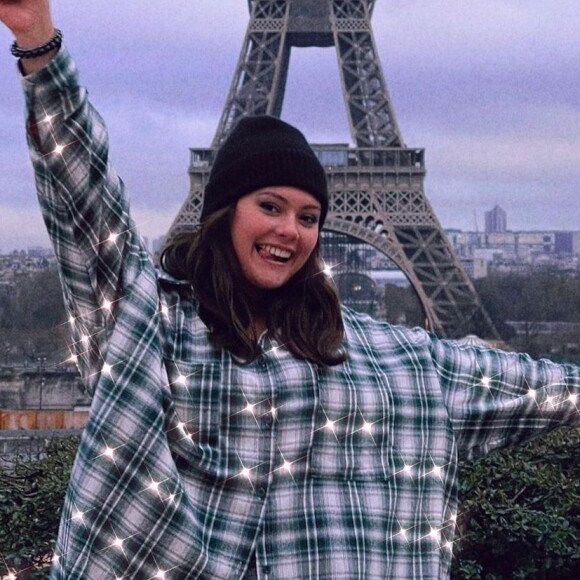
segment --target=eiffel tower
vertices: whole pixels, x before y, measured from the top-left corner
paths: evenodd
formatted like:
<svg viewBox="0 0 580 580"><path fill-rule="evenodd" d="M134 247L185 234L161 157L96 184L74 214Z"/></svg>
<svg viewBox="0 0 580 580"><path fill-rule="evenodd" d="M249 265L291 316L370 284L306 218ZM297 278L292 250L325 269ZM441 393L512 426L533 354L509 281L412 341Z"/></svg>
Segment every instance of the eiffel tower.
<svg viewBox="0 0 580 580"><path fill-rule="evenodd" d="M428 327L441 336L453 338L472 333L489 338L498 338L497 331L483 307L473 285L456 257L424 192L424 150L406 147L396 120L377 52L370 21L376 0L248 0L250 20L230 91L211 148L191 150L190 178L191 186L189 195L170 228L167 239L182 231L191 230L199 220L203 195L214 154L238 118L247 115L268 114L280 117L292 47L335 47L352 138L357 147L312 145L327 171L330 196L329 211L325 226L326 230L349 235L374 247L393 261L406 275L422 304Z"/></svg>

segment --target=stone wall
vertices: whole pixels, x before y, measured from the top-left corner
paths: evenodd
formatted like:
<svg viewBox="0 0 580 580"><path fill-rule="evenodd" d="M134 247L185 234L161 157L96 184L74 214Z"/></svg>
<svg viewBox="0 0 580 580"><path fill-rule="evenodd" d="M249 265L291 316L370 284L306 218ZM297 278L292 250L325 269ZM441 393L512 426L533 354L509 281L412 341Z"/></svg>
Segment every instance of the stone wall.
<svg viewBox="0 0 580 580"><path fill-rule="evenodd" d="M72 368L25 368L3 367L0 371L0 467L9 470L17 459L34 459L44 456L49 441L53 438L80 434L87 420L90 399L85 391L79 374Z"/></svg>
<svg viewBox="0 0 580 580"><path fill-rule="evenodd" d="M37 369L33 370L3 367L0 371L0 409L5 410L17 409L22 410L72 410L89 407L90 399L83 386L80 376L76 370L62 369Z"/></svg>

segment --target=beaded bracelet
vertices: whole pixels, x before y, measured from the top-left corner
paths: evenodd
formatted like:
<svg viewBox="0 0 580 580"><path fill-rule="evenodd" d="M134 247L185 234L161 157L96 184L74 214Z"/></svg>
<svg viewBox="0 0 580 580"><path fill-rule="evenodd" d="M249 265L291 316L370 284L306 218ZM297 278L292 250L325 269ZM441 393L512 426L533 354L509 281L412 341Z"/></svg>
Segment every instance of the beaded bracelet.
<svg viewBox="0 0 580 580"><path fill-rule="evenodd" d="M48 53L54 49L60 48L62 41L62 33L60 29L55 29L55 35L45 44L35 48L29 49L19 48L15 40L11 47L11 52L14 57L25 59L37 58Z"/></svg>

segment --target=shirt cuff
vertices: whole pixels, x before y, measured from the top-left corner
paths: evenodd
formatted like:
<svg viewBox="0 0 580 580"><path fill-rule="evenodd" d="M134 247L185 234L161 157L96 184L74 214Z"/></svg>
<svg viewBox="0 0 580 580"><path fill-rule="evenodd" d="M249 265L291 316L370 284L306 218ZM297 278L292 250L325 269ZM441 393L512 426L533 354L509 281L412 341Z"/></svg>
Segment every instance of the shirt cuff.
<svg viewBox="0 0 580 580"><path fill-rule="evenodd" d="M26 98L29 106L37 102L41 102L45 106L54 101L60 101L60 96L64 93L76 93L79 87L78 71L76 65L66 47L62 45L58 52L49 63L38 71L25 75L19 61L18 68L22 76L22 83Z"/></svg>

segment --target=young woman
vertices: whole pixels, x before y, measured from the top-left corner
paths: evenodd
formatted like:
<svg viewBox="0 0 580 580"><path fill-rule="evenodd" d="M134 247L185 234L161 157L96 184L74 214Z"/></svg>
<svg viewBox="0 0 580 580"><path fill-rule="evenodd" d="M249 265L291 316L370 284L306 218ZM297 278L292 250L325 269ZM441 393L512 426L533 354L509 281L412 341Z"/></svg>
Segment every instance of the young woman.
<svg viewBox="0 0 580 580"><path fill-rule="evenodd" d="M456 513L456 467L458 456L473 457L529 439L558 425L579 421L580 369L502 352L466 347L413 330L388 325L339 307L335 292L322 272L318 245L328 205L324 171L299 131L271 117L242 119L217 155L205 194L201 228L179 239L164 254L162 271L155 269L135 230L121 181L108 162L107 133L79 83L74 63L53 26L46 0L0 0L0 19L13 31L27 101L27 132L41 207L59 262L74 341L71 349L94 400L80 446L63 511L51 578L81 579L130 578L309 578L447 578L452 554Z"/></svg>

